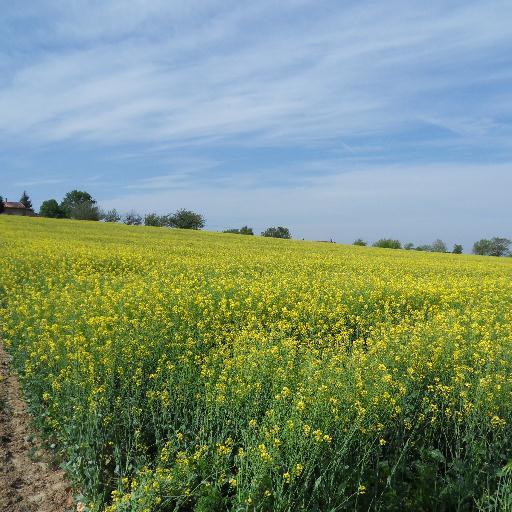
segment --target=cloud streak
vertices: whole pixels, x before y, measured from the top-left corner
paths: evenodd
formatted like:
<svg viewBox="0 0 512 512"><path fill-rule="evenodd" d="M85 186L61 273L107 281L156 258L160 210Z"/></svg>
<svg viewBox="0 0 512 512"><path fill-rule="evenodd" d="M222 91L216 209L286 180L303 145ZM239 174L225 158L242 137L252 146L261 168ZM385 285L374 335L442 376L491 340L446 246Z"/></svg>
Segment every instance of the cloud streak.
<svg viewBox="0 0 512 512"><path fill-rule="evenodd" d="M453 91L471 86L472 66L481 64L512 44L512 37L506 20L512 13L509 2L495 2L444 9L439 1L427 9L423 3L357 4L342 8L331 2L289 2L276 3L262 2L250 8L239 4L208 3L192 10L183 3L154 2L148 9L139 2L128 2L125 17L124 2L91 2L88 9L77 9L77 4L43 3L56 17L47 16L39 29L46 35L55 30L54 42L32 62L12 68L10 82L0 89L0 132L6 137L32 137L37 140L58 141L73 139L112 144L135 141L166 142L176 144L232 142L242 135L250 135L253 145L319 143L338 137L354 139L385 133L398 133L425 118L437 119L461 112ZM451 130L453 138L464 138L477 125L483 137L494 127L475 104L464 120ZM449 105L432 98L421 105L426 96L440 90L456 101ZM456 73L449 73L450 66L458 68Z"/></svg>
<svg viewBox="0 0 512 512"><path fill-rule="evenodd" d="M126 210L135 195L140 205L199 205L215 225L231 224L228 217L257 224L259 217L285 219L303 236L318 238L342 235L333 224L323 235L313 235L313 224L332 211L341 219L359 211L354 223L360 237L396 214L397 232L409 236L411 213L404 214L386 201L393 199L409 207L431 201L447 216L457 202L454 191L459 190L463 201L470 197L475 214L465 207L456 211L451 225L434 216L432 222L418 220L416 226L427 237L437 236L435 222L460 228L466 219L475 231L485 231L489 210L499 230L505 216L500 203L477 203L478 195L502 197L503 171L512 159L512 34L509 27L512 4L504 0L481 2L442 1L340 2L333 0L295 0L247 2L208 0L203 2L122 0L67 2L45 0L35 3L16 3L4 8L0 28L0 120L1 173L11 197L21 183L40 184L35 201L65 193L65 187L87 187L106 203ZM378 203L386 204L387 217L375 207ZM438 187L430 178L438 175ZM351 205L348 211L338 203Z"/></svg>

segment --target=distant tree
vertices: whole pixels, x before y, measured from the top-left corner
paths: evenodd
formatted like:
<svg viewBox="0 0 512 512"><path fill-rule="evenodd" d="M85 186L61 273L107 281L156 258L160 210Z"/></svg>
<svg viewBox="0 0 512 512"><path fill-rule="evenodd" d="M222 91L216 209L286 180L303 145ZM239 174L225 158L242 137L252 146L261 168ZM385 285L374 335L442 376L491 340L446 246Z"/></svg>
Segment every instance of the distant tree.
<svg viewBox="0 0 512 512"><path fill-rule="evenodd" d="M252 228L247 226L244 226L239 229L236 228L224 230L223 233L241 234L244 235L254 235L253 229Z"/></svg>
<svg viewBox="0 0 512 512"><path fill-rule="evenodd" d="M26 191L23 191L23 193L21 197L19 202L21 202L26 208L31 209L33 208L32 205L31 201Z"/></svg>
<svg viewBox="0 0 512 512"><path fill-rule="evenodd" d="M411 242L406 243L403 247L406 250L413 250L414 248L414 244Z"/></svg>
<svg viewBox="0 0 512 512"><path fill-rule="evenodd" d="M239 231L240 234L245 235L254 235L253 228L251 227L246 226L242 226Z"/></svg>
<svg viewBox="0 0 512 512"><path fill-rule="evenodd" d="M276 226L278 227L270 227L265 230L260 234L264 237L269 237L287 239L291 239L291 234L288 228L286 227L280 226Z"/></svg>
<svg viewBox="0 0 512 512"><path fill-rule="evenodd" d="M155 213L150 213L144 216L144 226L162 227L166 225L167 225L167 216L160 216Z"/></svg>
<svg viewBox="0 0 512 512"><path fill-rule="evenodd" d="M414 249L417 251L427 252L431 252L432 250L432 249L431 245L425 244L423 244L418 246Z"/></svg>
<svg viewBox="0 0 512 512"><path fill-rule="evenodd" d="M128 225L141 225L142 223L142 217L138 213L133 210L132 210L126 214L123 219L123 222Z"/></svg>
<svg viewBox="0 0 512 512"><path fill-rule="evenodd" d="M500 257L505 256L510 254L509 247L512 242L509 239L501 237L494 237L490 240L491 244L491 248L490 255Z"/></svg>
<svg viewBox="0 0 512 512"><path fill-rule="evenodd" d="M431 252L445 253L449 251L448 250L446 245L441 239L437 239L431 244L430 248Z"/></svg>
<svg viewBox="0 0 512 512"><path fill-rule="evenodd" d="M74 190L67 193L61 203L60 206L66 217L71 218L73 210L84 203L88 203L90 205L94 205L96 202L88 192L76 190Z"/></svg>
<svg viewBox="0 0 512 512"><path fill-rule="evenodd" d="M170 227L184 229L191 229L195 230L202 229L205 225L205 221L204 217L200 214L189 210L183 209L179 209L174 213L167 216L167 224Z"/></svg>
<svg viewBox="0 0 512 512"><path fill-rule="evenodd" d="M121 216L119 214L116 209L112 209L102 213L102 219L106 222L112 223L116 223L120 221L121 220Z"/></svg>
<svg viewBox="0 0 512 512"><path fill-rule="evenodd" d="M395 249L399 249L401 248L401 244L399 240L389 239L380 239L373 244L373 247L386 248Z"/></svg>
<svg viewBox="0 0 512 512"><path fill-rule="evenodd" d="M60 206L58 202L54 199L45 200L41 205L39 213L41 217L56 218L64 218L65 215Z"/></svg>
<svg viewBox="0 0 512 512"><path fill-rule="evenodd" d="M70 218L77 220L82 220L99 221L101 217L101 213L99 208L93 202L84 201L73 206L70 211Z"/></svg>
<svg viewBox="0 0 512 512"><path fill-rule="evenodd" d="M360 246L367 246L367 242L360 238L357 238L353 243L353 245Z"/></svg>
<svg viewBox="0 0 512 512"><path fill-rule="evenodd" d="M1 214L4 210L4 201L2 196L0 196L0 212Z"/></svg>
<svg viewBox="0 0 512 512"><path fill-rule="evenodd" d="M459 244L455 244L453 248L452 254L462 254L463 252L463 246Z"/></svg>
<svg viewBox="0 0 512 512"><path fill-rule="evenodd" d="M486 239L482 239L474 243L472 251L474 255L490 255L492 248L492 243L490 240Z"/></svg>

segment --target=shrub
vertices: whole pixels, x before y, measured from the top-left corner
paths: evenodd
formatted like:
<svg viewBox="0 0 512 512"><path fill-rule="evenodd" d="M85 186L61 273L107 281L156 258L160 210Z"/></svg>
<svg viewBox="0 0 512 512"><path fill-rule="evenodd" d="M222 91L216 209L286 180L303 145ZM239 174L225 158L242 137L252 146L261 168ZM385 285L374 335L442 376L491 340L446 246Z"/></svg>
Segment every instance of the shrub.
<svg viewBox="0 0 512 512"><path fill-rule="evenodd" d="M383 248L396 249L400 249L401 247L401 243L399 240L389 239L380 239L373 244L373 247Z"/></svg>
<svg viewBox="0 0 512 512"><path fill-rule="evenodd" d="M276 227L270 227L265 230L260 234L264 237L269 237L287 239L291 239L291 234L288 228L280 226Z"/></svg>

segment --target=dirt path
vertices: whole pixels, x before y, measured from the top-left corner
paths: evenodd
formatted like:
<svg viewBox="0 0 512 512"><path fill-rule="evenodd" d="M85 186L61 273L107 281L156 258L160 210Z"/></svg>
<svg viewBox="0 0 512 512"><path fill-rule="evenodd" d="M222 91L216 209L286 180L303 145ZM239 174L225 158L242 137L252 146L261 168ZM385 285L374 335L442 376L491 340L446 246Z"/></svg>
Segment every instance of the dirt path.
<svg viewBox="0 0 512 512"><path fill-rule="evenodd" d="M67 512L75 509L71 489L62 470L54 468L47 453L42 449L30 427L30 418L25 403L22 399L18 381L9 371L9 357L0 342L0 512Z"/></svg>

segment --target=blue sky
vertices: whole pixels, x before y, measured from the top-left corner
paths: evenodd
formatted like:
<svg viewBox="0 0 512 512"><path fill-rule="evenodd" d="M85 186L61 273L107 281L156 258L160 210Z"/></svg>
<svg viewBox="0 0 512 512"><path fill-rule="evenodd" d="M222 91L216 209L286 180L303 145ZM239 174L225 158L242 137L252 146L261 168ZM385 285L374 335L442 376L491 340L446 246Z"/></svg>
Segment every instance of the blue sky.
<svg viewBox="0 0 512 512"><path fill-rule="evenodd" d="M349 243L359 236L371 241L383 236L424 244L440 236L448 243L460 242L467 246L478 238L496 235L512 236L510 192L512 188L512 1L334 1L318 0L246 1L99 0L89 1L27 0L3 5L0 26L0 194L16 200L26 188L37 207L44 198L61 198L66 191L76 188L89 190L104 208L165 213L184 206L204 213L209 229L217 230L249 224L259 231L269 225L288 225L296 238L329 239Z"/></svg>

